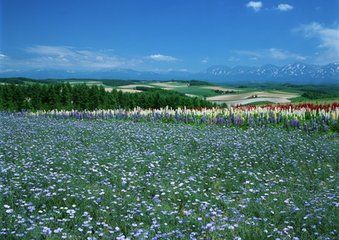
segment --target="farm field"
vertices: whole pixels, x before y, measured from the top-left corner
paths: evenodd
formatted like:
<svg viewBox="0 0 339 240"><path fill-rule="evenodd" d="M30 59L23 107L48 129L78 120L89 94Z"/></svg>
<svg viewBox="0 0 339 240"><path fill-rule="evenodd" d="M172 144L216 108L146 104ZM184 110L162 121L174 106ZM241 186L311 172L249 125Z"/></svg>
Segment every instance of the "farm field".
<svg viewBox="0 0 339 240"><path fill-rule="evenodd" d="M115 87L118 91L129 92L140 92L144 90L137 89L138 87L153 88L158 88L166 90L170 90L182 93L188 96L205 98L210 101L219 104L224 103L230 105L264 104L271 103L307 102L333 102L338 101L339 97L325 97L324 100L319 99L315 100L309 99L301 96L304 90L300 88L303 86L297 87L285 87L281 84L268 84L263 89L261 85L251 85L245 88L242 86L226 86L213 84L205 85L203 81L200 85L191 85L186 82L175 81L173 82L161 82L143 81L142 84L128 84ZM331 89L326 86L320 86L320 91L327 91ZM104 87L110 91L115 88L109 87ZM131 90L124 90L129 89Z"/></svg>
<svg viewBox="0 0 339 240"><path fill-rule="evenodd" d="M338 232L338 205L337 184L339 141L337 135L316 133L308 134L297 129L290 131L274 127L246 129L208 125L204 126L155 122L140 122L98 119L94 120L79 120L67 118L53 118L42 116L26 116L0 113L0 205L0 233L3 239L65 239L241 239L336 239Z"/></svg>
<svg viewBox="0 0 339 240"><path fill-rule="evenodd" d="M189 85L185 82L175 81L177 82L173 82L169 81L171 82L160 82L150 83L150 85L159 87L164 88L176 88L189 87Z"/></svg>
<svg viewBox="0 0 339 240"><path fill-rule="evenodd" d="M176 80L170 81L159 81L117 80L111 80L105 79L101 80L89 79L55 79L41 80L14 78L0 79L0 83L4 84L12 82L18 82L22 84L31 84L35 82L40 84L59 83L69 83L73 86L85 84L89 86L97 86L102 87L108 92L115 90L130 93L138 93L150 90L160 89L178 92L190 97L202 98L217 104L238 105L276 103L303 102L335 102L339 100L339 87L335 85L299 85L276 83L258 84L250 83L247 85L220 85L199 80L183 81Z"/></svg>
<svg viewBox="0 0 339 240"><path fill-rule="evenodd" d="M298 93L279 91L261 91L253 90L236 88L232 88L214 85L205 85L191 86L185 82L175 81L177 82L150 82L143 84L130 84L116 87L117 90L127 92L126 88L131 90L128 92L136 92L138 87L145 87L149 88L152 87L175 91L185 94L192 97L202 97L208 100L219 104L224 103L231 105L236 105L247 104L256 102L260 101L265 101L273 103L286 103L290 102L290 99L301 97Z"/></svg>
<svg viewBox="0 0 339 240"><path fill-rule="evenodd" d="M131 93L142 92L142 90L133 89L127 88L121 88L116 90L126 93ZM112 92L113 88L105 88L105 90L110 92L111 90Z"/></svg>
<svg viewBox="0 0 339 240"><path fill-rule="evenodd" d="M191 94L196 97L208 97L215 96L218 94L212 90L214 89L205 88L198 86L191 86L193 87L177 88L173 89L169 89L167 90L171 90L186 94L186 95Z"/></svg>
<svg viewBox="0 0 339 240"><path fill-rule="evenodd" d="M207 98L207 100L214 102L221 103L226 103L231 105L235 105L248 104L253 102L262 101L266 101L274 103L286 103L290 102L290 99L296 98L300 96L301 95L293 93L278 91L252 91L250 92L235 94L220 95L212 97Z"/></svg>
<svg viewBox="0 0 339 240"><path fill-rule="evenodd" d="M263 102L267 104L276 103L276 104L285 103L289 103L290 101L290 100L286 98L270 97L257 97L255 98L240 99L234 100L229 100L225 101L221 100L215 101L218 103L226 103L230 105L243 105L254 104L258 102Z"/></svg>

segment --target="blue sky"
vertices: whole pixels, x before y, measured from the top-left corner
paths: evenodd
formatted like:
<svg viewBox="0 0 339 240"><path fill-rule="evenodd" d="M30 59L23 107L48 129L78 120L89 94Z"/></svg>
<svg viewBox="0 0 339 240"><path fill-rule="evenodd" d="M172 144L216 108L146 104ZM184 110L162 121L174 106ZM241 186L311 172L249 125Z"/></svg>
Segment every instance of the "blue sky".
<svg viewBox="0 0 339 240"><path fill-rule="evenodd" d="M339 61L339 0L265 0L259 1L223 0L54 0L0 0L0 72L28 70L53 69L72 71L95 71L125 68L139 70L165 72L170 70L197 72L216 64L232 66L242 65L257 66L265 64L283 65L289 63L301 62L313 64L325 64Z"/></svg>

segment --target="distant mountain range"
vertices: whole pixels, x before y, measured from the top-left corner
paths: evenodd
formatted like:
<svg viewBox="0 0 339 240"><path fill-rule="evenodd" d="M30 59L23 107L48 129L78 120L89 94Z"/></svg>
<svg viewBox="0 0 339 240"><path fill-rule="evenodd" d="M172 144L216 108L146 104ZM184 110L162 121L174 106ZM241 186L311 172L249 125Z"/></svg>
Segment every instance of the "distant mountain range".
<svg viewBox="0 0 339 240"><path fill-rule="evenodd" d="M65 78L81 78L104 79L121 79L144 80L170 80L174 79L179 80L203 80L220 83L232 83L251 82L255 83L266 82L289 83L303 84L306 83L313 84L332 83L339 84L339 63L331 63L323 66L317 65L312 65L300 63L296 63L279 67L274 65L265 65L258 67L239 66L235 67L229 67L221 65L215 65L210 67L204 71L197 73L178 71L173 71L160 73L148 71L138 71L127 69L115 69L107 71L95 71L75 72L56 70L43 70L0 73L0 77L27 77L39 79L56 78L64 79Z"/></svg>
<svg viewBox="0 0 339 240"><path fill-rule="evenodd" d="M231 68L226 66L212 66L203 73L209 80L220 82L224 81L229 82L272 82L315 83L339 83L339 63L332 63L324 66L316 65L311 65L299 63L290 64L280 67L273 65L266 65L258 67L245 67L240 66Z"/></svg>

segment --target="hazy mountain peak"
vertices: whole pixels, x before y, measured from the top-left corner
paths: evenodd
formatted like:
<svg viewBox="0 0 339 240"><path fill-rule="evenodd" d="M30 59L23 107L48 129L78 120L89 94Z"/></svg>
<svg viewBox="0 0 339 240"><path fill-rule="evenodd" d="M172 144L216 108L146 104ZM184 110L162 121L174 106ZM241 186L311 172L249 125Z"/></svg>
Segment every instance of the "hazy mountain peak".
<svg viewBox="0 0 339 240"><path fill-rule="evenodd" d="M215 68L211 67L207 69L206 74L206 78L214 77L213 78L214 81L223 82L233 82L240 81L247 82L245 81L255 82L259 81L274 82L282 82L305 83L339 83L339 63L331 63L325 66L305 64L305 63L296 62L279 67L271 64L267 64L259 67L244 67L238 66L231 68L219 66ZM219 69L230 69L226 72L222 71Z"/></svg>
<svg viewBox="0 0 339 240"><path fill-rule="evenodd" d="M299 84L306 83L310 83L314 84L321 83L334 83L339 84L339 62L330 63L324 66L307 64L298 62L280 66L269 64L257 67L249 66L239 66L231 67L223 65L214 65L199 73L194 73L187 71L166 71L162 72L142 71L138 71L130 69L112 69L105 71L94 71L80 72L56 70L47 69L36 71L26 71L19 72L17 71L0 73L0 77L27 77L40 79L55 78L75 78L98 79L120 79L143 80L170 80L174 79L187 80L196 79L217 82L233 83L238 82L286 82Z"/></svg>

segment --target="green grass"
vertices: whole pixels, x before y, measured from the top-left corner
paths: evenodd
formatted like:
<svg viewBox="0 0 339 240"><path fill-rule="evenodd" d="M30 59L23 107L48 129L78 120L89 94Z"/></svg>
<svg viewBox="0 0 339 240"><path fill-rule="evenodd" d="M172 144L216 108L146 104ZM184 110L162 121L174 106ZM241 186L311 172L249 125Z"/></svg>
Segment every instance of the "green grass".
<svg viewBox="0 0 339 240"><path fill-rule="evenodd" d="M245 106L252 105L257 106L269 104L276 104L269 101L257 101L259 102L254 102L246 104L242 104Z"/></svg>
<svg viewBox="0 0 339 240"><path fill-rule="evenodd" d="M151 82L146 81L139 84L150 86L150 87L162 89L163 87L151 84L153 83Z"/></svg>
<svg viewBox="0 0 339 240"><path fill-rule="evenodd" d="M292 98L291 101L293 103L310 102L311 103L324 103L339 102L339 97L335 97L319 99L310 99L300 96L302 97Z"/></svg>
<svg viewBox="0 0 339 240"><path fill-rule="evenodd" d="M218 95L214 90L204 88L197 86L189 86L191 87L181 88L176 88L172 90L175 91L182 93L189 94L191 94L196 95L202 97L210 97Z"/></svg>
<svg viewBox="0 0 339 240"><path fill-rule="evenodd" d="M172 85L178 87L184 87L188 85L188 83L186 82L175 81L171 82L173 81L166 82L168 81L164 82L164 83Z"/></svg>

